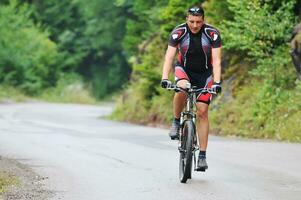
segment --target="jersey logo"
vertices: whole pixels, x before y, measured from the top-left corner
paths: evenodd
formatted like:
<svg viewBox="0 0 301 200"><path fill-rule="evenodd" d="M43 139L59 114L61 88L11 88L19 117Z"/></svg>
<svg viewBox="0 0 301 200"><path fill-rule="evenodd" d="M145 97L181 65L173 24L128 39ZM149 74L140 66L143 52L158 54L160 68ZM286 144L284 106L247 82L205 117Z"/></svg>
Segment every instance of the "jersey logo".
<svg viewBox="0 0 301 200"><path fill-rule="evenodd" d="M171 35L174 40L178 39L179 40L185 35L187 31L186 27L181 27L176 29L175 29L172 34L173 35Z"/></svg>
<svg viewBox="0 0 301 200"><path fill-rule="evenodd" d="M217 40L219 35L218 36L218 32L214 29L210 28L205 28L205 32L208 37L212 39L210 40L216 41Z"/></svg>
<svg viewBox="0 0 301 200"><path fill-rule="evenodd" d="M211 31L210 35L213 41L216 41L218 37L218 35L216 33L212 32Z"/></svg>
<svg viewBox="0 0 301 200"><path fill-rule="evenodd" d="M172 37L174 40L178 38L179 35L177 34L172 34Z"/></svg>

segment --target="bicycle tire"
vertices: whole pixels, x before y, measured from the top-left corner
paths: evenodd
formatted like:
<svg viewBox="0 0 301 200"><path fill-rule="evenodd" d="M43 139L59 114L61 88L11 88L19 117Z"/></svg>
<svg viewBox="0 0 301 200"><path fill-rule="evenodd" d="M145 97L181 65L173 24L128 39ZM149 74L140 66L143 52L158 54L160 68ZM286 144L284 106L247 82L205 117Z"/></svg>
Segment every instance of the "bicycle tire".
<svg viewBox="0 0 301 200"><path fill-rule="evenodd" d="M180 151L179 166L179 178L181 183L186 183L187 179L191 178L192 164L192 158L193 154L192 150L193 146L193 137L195 129L194 126L193 122L190 120L188 120L184 122L183 127L181 138L181 149L184 151Z"/></svg>

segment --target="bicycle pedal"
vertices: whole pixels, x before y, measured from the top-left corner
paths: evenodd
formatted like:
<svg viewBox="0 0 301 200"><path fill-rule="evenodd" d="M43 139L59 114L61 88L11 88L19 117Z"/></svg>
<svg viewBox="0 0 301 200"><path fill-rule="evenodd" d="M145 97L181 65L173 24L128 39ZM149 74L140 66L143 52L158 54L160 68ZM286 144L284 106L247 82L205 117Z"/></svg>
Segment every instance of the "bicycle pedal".
<svg viewBox="0 0 301 200"><path fill-rule="evenodd" d="M209 168L197 168L197 169L194 170L197 171L204 172L207 171L205 170Z"/></svg>
<svg viewBox="0 0 301 200"><path fill-rule="evenodd" d="M185 153L187 151L181 148L178 148L179 152L181 153Z"/></svg>
<svg viewBox="0 0 301 200"><path fill-rule="evenodd" d="M179 136L170 136L171 140L179 140Z"/></svg>

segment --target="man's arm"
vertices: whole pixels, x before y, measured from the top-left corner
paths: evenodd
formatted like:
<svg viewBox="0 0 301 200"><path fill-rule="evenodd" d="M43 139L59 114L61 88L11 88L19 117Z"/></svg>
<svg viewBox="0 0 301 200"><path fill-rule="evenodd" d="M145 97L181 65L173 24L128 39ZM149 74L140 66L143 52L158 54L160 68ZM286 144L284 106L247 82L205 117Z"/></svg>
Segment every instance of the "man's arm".
<svg viewBox="0 0 301 200"><path fill-rule="evenodd" d="M169 44L165 54L165 59L163 67L162 77L162 81L164 79L168 79L169 74L172 68L173 61L176 54L177 49L178 48L174 47L171 46Z"/></svg>
<svg viewBox="0 0 301 200"><path fill-rule="evenodd" d="M213 64L212 62L213 68L213 72L214 82L219 83L221 82L221 47L217 48L213 48L212 50L212 54Z"/></svg>

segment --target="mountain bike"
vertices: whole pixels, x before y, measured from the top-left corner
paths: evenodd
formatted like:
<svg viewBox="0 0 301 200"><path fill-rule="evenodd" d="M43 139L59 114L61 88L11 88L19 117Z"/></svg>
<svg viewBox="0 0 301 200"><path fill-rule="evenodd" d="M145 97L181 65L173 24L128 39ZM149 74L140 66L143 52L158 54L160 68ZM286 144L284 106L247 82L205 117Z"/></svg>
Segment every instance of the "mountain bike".
<svg viewBox="0 0 301 200"><path fill-rule="evenodd" d="M194 171L196 171L196 158L195 154L199 149L198 141L196 131L196 127L195 123L196 117L196 98L197 98L196 94L203 93L208 93L215 94L217 93L210 88L201 88L191 87L191 83L188 83L186 88L181 88L173 84L166 88L166 89L170 90L174 90L176 92L182 92L186 93L187 98L186 99L186 104L185 109L181 112L180 125L180 132L178 145L178 149L180 154L179 161L179 178L182 183L186 183L187 179L191 179L192 168L194 165ZM193 165L191 164L193 160Z"/></svg>

